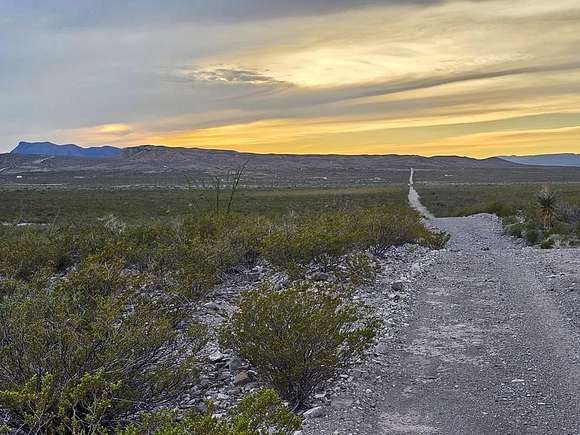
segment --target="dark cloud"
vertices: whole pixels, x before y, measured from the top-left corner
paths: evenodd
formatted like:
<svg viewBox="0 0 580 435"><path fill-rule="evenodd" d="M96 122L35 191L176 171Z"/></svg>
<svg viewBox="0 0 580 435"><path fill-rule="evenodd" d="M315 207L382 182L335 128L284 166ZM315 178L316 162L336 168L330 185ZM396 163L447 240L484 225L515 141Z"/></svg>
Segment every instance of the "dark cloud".
<svg viewBox="0 0 580 435"><path fill-rule="evenodd" d="M372 6L417 5L429 5L441 3L445 0L269 0L105 0L3 0L0 11L5 16L11 17L15 20L34 19L50 22L56 26L75 27L118 25L138 25L188 22L215 23L245 21L317 15L322 15Z"/></svg>
<svg viewBox="0 0 580 435"><path fill-rule="evenodd" d="M197 69L185 74L185 79L189 81L207 83L232 84L268 85L282 85L287 86L289 85L257 70L219 67L212 69Z"/></svg>

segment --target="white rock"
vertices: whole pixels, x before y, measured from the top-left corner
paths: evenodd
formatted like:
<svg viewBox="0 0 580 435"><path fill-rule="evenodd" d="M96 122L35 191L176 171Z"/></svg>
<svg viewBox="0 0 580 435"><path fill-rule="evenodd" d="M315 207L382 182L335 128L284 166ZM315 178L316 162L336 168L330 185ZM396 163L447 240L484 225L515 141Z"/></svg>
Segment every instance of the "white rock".
<svg viewBox="0 0 580 435"><path fill-rule="evenodd" d="M311 419L318 418L324 416L325 413L323 407L319 406L311 409L303 413L303 416L307 419Z"/></svg>
<svg viewBox="0 0 580 435"><path fill-rule="evenodd" d="M225 359L225 355L223 354L218 350L216 350L216 351L210 354L208 358L209 358L210 361L215 363L216 362L221 361Z"/></svg>

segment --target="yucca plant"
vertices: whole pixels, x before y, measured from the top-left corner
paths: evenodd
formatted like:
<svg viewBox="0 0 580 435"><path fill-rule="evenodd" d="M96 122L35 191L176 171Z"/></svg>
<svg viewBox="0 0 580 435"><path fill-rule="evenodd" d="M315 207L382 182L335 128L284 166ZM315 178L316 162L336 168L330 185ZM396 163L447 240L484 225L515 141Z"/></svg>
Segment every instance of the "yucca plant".
<svg viewBox="0 0 580 435"><path fill-rule="evenodd" d="M545 229L550 229L553 225L556 213L556 207L557 199L555 194L546 187L539 193L537 197L537 201L543 225Z"/></svg>

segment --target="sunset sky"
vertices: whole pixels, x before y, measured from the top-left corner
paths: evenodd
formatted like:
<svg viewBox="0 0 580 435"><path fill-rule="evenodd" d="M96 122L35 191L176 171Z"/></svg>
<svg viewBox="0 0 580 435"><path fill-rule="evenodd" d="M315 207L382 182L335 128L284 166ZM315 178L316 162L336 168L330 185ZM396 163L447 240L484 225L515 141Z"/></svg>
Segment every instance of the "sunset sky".
<svg viewBox="0 0 580 435"><path fill-rule="evenodd" d="M492 155L580 152L580 0L349 0L0 0L0 152L9 151L20 140L43 140L84 145L118 145L159 144L265 152L306 153L460 155L483 157Z"/></svg>

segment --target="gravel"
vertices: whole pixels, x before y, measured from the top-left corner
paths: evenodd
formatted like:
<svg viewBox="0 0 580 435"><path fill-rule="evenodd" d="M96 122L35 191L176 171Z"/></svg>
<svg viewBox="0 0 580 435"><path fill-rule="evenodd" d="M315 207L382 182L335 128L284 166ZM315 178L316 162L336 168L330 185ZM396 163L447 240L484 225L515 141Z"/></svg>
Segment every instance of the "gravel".
<svg viewBox="0 0 580 435"><path fill-rule="evenodd" d="M411 271L415 281L403 300L410 306L407 320L395 321L394 328L398 332L380 341L372 356L340 380L349 387L335 389L329 398L325 417L305 421L303 434L496 434L580 434L580 343L579 316L580 250L576 248L547 251L522 246L503 234L498 217L483 214L462 218L433 219L430 224L453 235L447 249L429 255L430 260ZM387 292L394 293L391 285Z"/></svg>

